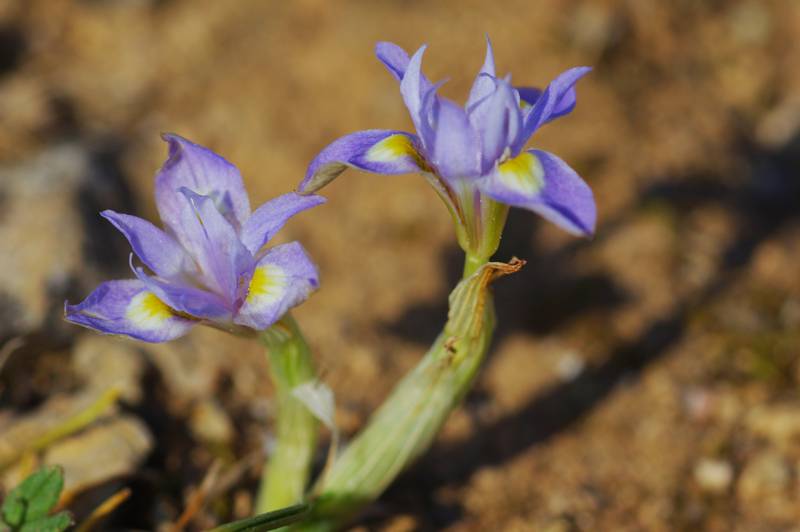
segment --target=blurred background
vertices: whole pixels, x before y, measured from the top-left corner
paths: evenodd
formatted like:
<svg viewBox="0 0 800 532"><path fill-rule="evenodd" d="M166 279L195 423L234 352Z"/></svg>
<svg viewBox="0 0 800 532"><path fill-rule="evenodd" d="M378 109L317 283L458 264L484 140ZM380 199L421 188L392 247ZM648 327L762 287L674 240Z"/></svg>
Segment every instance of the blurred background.
<svg viewBox="0 0 800 532"><path fill-rule="evenodd" d="M132 494L104 524L108 529L166 529L196 500L204 507L182 516L191 530L247 515L272 424L272 396L263 352L256 345L200 328L181 341L154 346L95 335L62 322L63 300L80 301L101 280L129 276L127 243L97 213L106 207L154 219L153 177L167 153L158 133L175 132L214 149L240 167L254 205L294 188L317 150L344 133L367 128L412 128L395 81L372 55L375 41L391 40L411 51L428 42L424 70L434 80L450 78L441 92L462 102L483 60L485 32L493 39L499 74L513 72L515 84L542 86L567 67L591 64L596 70L578 84L578 109L537 133L533 143L567 160L593 186L600 211L594 240L575 240L527 212L513 211L497 258L527 258L528 267L496 285L499 325L492 353L465 404L453 414L432 451L396 483L354 526L361 531L797 530L800 522L800 178L800 2L787 0L569 1L527 2L423 1L0 0L0 343L0 481L6 490L39 461L64 465L67 477L66 504L79 519L112 493L127 486ZM330 203L298 216L279 234L278 241L301 240L322 269L323 288L296 312L318 357L318 367L337 396L337 420L346 436L355 433L398 378L418 360L446 317L446 295L460 276L461 260L447 213L420 176L381 177L350 171L325 191ZM44 438L60 423L96 403L111 386L121 391L119 401L93 423L69 436Z"/></svg>

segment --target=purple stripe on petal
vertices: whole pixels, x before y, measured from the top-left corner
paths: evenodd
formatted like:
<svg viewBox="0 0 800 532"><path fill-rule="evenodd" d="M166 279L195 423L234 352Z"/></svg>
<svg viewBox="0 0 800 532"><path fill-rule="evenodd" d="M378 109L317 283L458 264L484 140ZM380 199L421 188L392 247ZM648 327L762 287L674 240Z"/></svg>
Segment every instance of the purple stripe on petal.
<svg viewBox="0 0 800 532"><path fill-rule="evenodd" d="M167 278L178 276L189 268L191 264L182 247L170 236L149 222L134 216L117 213L111 210L106 210L100 214L107 219L128 239L134 252L144 264L159 276Z"/></svg>
<svg viewBox="0 0 800 532"><path fill-rule="evenodd" d="M148 342L163 342L183 336L196 322L177 315L151 292L147 291L145 285L137 280L118 280L100 284L83 302L76 305L65 304L65 320L94 330L104 334L117 334Z"/></svg>
<svg viewBox="0 0 800 532"><path fill-rule="evenodd" d="M564 161L552 154L538 150L530 150L502 164L490 175L478 181L478 186L482 192L496 200L509 205L528 209L535 212L569 232L580 236L589 236L594 233L596 218L596 207L591 189Z"/></svg>
<svg viewBox="0 0 800 532"><path fill-rule="evenodd" d="M250 214L249 200L239 172L234 165L210 150L174 134L166 134L162 137L169 143L169 156L156 177L155 190L156 202L159 213L166 226L174 230L180 225L181 211L185 209L185 200L179 189L184 187L198 194L211 197L219 211L237 228L241 226Z"/></svg>
<svg viewBox="0 0 800 532"><path fill-rule="evenodd" d="M487 48L484 63L480 71L473 84L465 108L469 108L496 90L493 78L496 77L495 64L491 42L487 34L486 40Z"/></svg>
<svg viewBox="0 0 800 532"><path fill-rule="evenodd" d="M555 118L571 111L575 104L575 94L574 87L578 80L591 71L591 67L575 67L564 72L551 82L535 102L526 116L521 144L524 144L541 125Z"/></svg>
<svg viewBox="0 0 800 532"><path fill-rule="evenodd" d="M422 160L417 147L419 142L415 135L393 130L367 130L347 135L338 139L326 147L313 159L308 168L305 177L298 187L298 192L302 194L314 193L333 180L348 167L381 174L399 174L417 172L421 169Z"/></svg>
<svg viewBox="0 0 800 532"><path fill-rule="evenodd" d="M264 330L281 318L289 309L305 301L319 285L319 277L317 269L299 243L293 242L269 249L257 264L244 302L234 319L234 323L258 330Z"/></svg>
<svg viewBox="0 0 800 532"><path fill-rule="evenodd" d="M253 257L241 242L237 232L227 219L218 211L211 197L197 194L183 187L180 192L184 197L184 206L177 221L176 233L182 245L194 259L200 271L199 276L206 288L222 297L230 306L237 300L240 276L249 274L253 264Z"/></svg>
<svg viewBox="0 0 800 532"><path fill-rule="evenodd" d="M284 194L265 203L256 210L245 223L241 232L241 238L244 245L254 255L275 235L293 215L326 202L326 198L316 195L301 195L293 192Z"/></svg>

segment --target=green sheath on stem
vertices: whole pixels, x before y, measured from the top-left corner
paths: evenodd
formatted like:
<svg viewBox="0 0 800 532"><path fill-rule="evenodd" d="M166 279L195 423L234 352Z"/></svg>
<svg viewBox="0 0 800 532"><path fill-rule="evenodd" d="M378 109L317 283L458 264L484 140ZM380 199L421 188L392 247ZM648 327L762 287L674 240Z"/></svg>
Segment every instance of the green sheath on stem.
<svg viewBox="0 0 800 532"><path fill-rule="evenodd" d="M317 439L318 421L302 402L292 395L292 391L296 386L315 379L315 373L309 348L295 320L287 313L280 321L260 334L261 339L268 349L269 368L276 393L277 410L276 431L276 446L264 468L255 513L259 514L296 504L304 499Z"/></svg>
<svg viewBox="0 0 800 532"><path fill-rule="evenodd" d="M494 310L489 289L490 282L496 277L518 271L525 262L515 260L510 263L485 263L451 292L449 317L444 329L423 359L398 385L369 421L365 429L354 439L312 490L313 504L311 518L293 526L292 530L334 531L370 502L377 498L402 470L428 449L444 422L469 389L491 341L494 325Z"/></svg>

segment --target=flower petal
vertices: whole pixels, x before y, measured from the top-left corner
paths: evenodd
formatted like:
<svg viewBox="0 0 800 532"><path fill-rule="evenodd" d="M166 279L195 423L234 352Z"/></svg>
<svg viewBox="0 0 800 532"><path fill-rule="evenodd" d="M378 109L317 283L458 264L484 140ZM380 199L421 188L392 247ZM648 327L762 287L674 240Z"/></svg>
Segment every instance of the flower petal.
<svg viewBox="0 0 800 532"><path fill-rule="evenodd" d="M419 171L424 164L417 147L419 142L415 135L393 130L367 130L347 135L338 139L326 147L313 159L308 168L305 177L297 189L300 194L314 193L333 180L348 167L381 174L401 174Z"/></svg>
<svg viewBox="0 0 800 532"><path fill-rule="evenodd" d="M491 174L477 183L482 192L500 202L534 211L569 232L577 235L588 236L594 233L596 218L596 208L591 188L564 161L552 154L538 150L529 150L502 164Z"/></svg>
<svg viewBox="0 0 800 532"><path fill-rule="evenodd" d="M270 248L257 264L244 302L234 319L235 323L258 330L264 330L281 318L286 311L306 300L319 285L319 277L317 269L299 243L293 242Z"/></svg>
<svg viewBox="0 0 800 532"><path fill-rule="evenodd" d="M375 52L377 57L386 67L393 76L399 81L401 81L407 68L410 59L406 51L396 44L389 42L378 42L375 47Z"/></svg>
<svg viewBox="0 0 800 532"><path fill-rule="evenodd" d="M468 109L479 101L495 91L494 77L496 77L495 64L491 42L487 34L486 39L487 49L484 63L478 75L473 83L466 105Z"/></svg>
<svg viewBox="0 0 800 532"><path fill-rule="evenodd" d="M435 128L433 145L430 150L431 161L443 178L450 180L474 177L480 174L480 154L478 137L470 124L465 111L462 107L445 98L438 98L434 110L434 118Z"/></svg>
<svg viewBox="0 0 800 532"><path fill-rule="evenodd" d="M100 214L109 220L129 241L134 252L147 267L158 275L165 278L175 277L191 268L191 262L181 246L169 235L146 220L134 216L123 214L107 209Z"/></svg>
<svg viewBox="0 0 800 532"><path fill-rule="evenodd" d="M423 99L430 89L430 84L422 74L421 69L422 58L427 47L424 44L411 58L400 84L400 91L413 122L417 131L421 132L422 130L420 125L425 118L423 115Z"/></svg>
<svg viewBox="0 0 800 532"><path fill-rule="evenodd" d="M254 256L292 216L312 207L325 203L326 198L316 195L301 195L293 192L284 194L265 203L255 210L242 228L241 236L242 242Z"/></svg>
<svg viewBox="0 0 800 532"><path fill-rule="evenodd" d="M65 304L65 320L107 334L117 334L148 342L163 342L183 336L196 322L178 315L151 292L147 291L144 284L137 280L117 280L101 284L82 302L76 305Z"/></svg>
<svg viewBox="0 0 800 532"><path fill-rule="evenodd" d="M184 197L184 205L176 222L176 233L183 247L194 259L199 269L198 276L208 290L220 295L229 305L233 305L238 297L240 278L244 275L248 275L253 266L253 257L240 240L236 231L229 221L218 211L212 198L198 194L186 188L182 188L180 192Z"/></svg>
<svg viewBox="0 0 800 532"><path fill-rule="evenodd" d="M213 198L215 206L234 227L239 228L250 214L249 200L239 172L231 163L208 149L173 134L166 134L162 137L169 143L169 156L156 177L155 188L156 203L160 215L166 226L174 231L179 231L181 214L186 208L185 199L179 190L184 187L197 194Z"/></svg>
<svg viewBox="0 0 800 532"><path fill-rule="evenodd" d="M553 109L545 123L552 121L571 112L576 107L576 91L574 87L565 92L561 99L554 105ZM543 90L533 87L515 87L520 97L520 104L525 116L531 111L541 95Z"/></svg>
<svg viewBox="0 0 800 532"><path fill-rule="evenodd" d="M522 130L522 118L517 93L507 81L502 79L491 79L495 88L493 92L469 109L468 116L473 129L478 133L481 141L481 173L486 174L493 168L497 160L509 150L515 150Z"/></svg>
<svg viewBox="0 0 800 532"><path fill-rule="evenodd" d="M229 321L232 315L232 307L218 295L182 282L174 281L165 281L155 277L148 276L142 268L132 268L139 281L143 283L147 290L175 310L189 316L200 319L222 322Z"/></svg>
<svg viewBox="0 0 800 532"><path fill-rule="evenodd" d="M591 71L591 67L575 67L564 72L551 82L545 90L536 100L527 114L525 120L522 142L523 145L538 128L545 123L569 112L574 108L576 96L574 87L579 79ZM530 92L528 96L534 96Z"/></svg>

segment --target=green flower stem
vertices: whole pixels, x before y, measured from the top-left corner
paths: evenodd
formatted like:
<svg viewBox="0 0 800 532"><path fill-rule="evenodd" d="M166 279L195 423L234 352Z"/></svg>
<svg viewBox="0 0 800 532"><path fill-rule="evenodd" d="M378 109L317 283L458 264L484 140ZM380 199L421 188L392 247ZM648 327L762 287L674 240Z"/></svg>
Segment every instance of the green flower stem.
<svg viewBox="0 0 800 532"><path fill-rule="evenodd" d="M316 378L310 350L295 321L288 312L280 321L260 334L261 339L268 349L269 368L276 392L278 412L276 423L276 446L263 471L259 493L254 512L260 514L299 503L304 499L317 439L318 421L302 402L292 395L292 389L301 384Z"/></svg>
<svg viewBox="0 0 800 532"><path fill-rule="evenodd" d="M310 519L294 526L291 530L314 531L331 531L341 526L382 493L398 474L429 448L444 422L470 388L491 341L494 325L494 310L489 289L490 282L497 276L518 271L523 261L514 261L510 264L490 263L476 268L475 273L462 281L451 294L449 317L443 331L423 359L398 385L369 421L366 427L350 444L312 490L313 505Z"/></svg>

